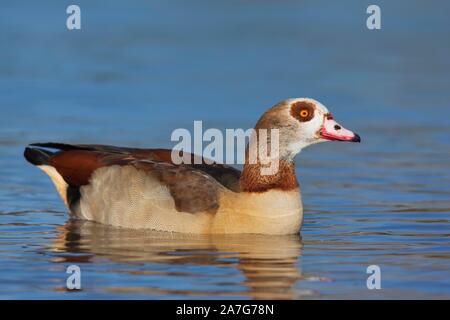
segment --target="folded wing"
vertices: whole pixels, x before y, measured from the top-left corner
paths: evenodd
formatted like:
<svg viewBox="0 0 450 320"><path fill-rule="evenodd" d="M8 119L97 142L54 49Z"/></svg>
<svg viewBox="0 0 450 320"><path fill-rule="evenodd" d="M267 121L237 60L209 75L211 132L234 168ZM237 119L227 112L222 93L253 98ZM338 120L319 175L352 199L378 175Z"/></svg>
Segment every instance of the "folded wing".
<svg viewBox="0 0 450 320"><path fill-rule="evenodd" d="M175 165L171 160L171 150L161 149L137 149L98 145L74 145L54 143L46 143L44 144L34 144L28 150L28 158L29 162L34 150L40 157L42 148L59 150L53 153L45 151L48 156L47 165L54 167L66 182L72 195L79 196L79 192L73 192L78 188L89 185L94 172L101 168L106 169L111 166L132 166L140 171L157 179L160 183L168 188L178 211L193 213L206 211L211 212L216 211L219 205L218 194L220 189L225 187L235 192L239 192L239 183L240 171L228 166L220 164L206 164L204 160L199 164L187 164ZM69 203L74 203L74 199L70 199Z"/></svg>

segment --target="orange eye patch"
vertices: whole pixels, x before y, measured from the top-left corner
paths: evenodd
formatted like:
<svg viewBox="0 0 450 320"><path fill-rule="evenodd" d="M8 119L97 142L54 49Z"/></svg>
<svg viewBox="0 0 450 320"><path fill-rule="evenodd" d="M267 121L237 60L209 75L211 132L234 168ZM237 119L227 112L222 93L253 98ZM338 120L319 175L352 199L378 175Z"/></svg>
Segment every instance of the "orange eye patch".
<svg viewBox="0 0 450 320"><path fill-rule="evenodd" d="M315 107L314 103L307 101L299 101L297 102L292 104L291 109L291 115L299 121L301 122L305 122L309 121L313 118L314 118Z"/></svg>

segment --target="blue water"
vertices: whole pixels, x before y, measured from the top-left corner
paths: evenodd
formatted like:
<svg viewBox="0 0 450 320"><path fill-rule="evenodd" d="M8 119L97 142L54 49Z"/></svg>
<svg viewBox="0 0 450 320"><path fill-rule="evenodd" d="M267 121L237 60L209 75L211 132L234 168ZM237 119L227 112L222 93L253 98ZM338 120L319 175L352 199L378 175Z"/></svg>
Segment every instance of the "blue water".
<svg viewBox="0 0 450 320"><path fill-rule="evenodd" d="M360 298L365 299L450 298L450 27L448 2L402 1L376 1L382 10L382 30L370 31L365 27L367 1L220 1L75 1L82 9L82 31L68 31L65 26L67 1L47 1L2 1L0 23L0 298L5 299L104 299L238 298L247 299ZM297 170L305 205L305 222L301 235L285 237L199 237L119 229L96 224L68 221L68 214L47 177L22 159L23 146L34 141L55 141L125 145L141 147L173 147L170 136L174 128L192 128L194 120L204 120L204 127L227 128L251 128L264 110L286 97L315 97L329 108L340 123L362 135L363 144L328 143L310 147L297 157ZM82 269L82 291L66 291L66 268L74 263ZM373 263L381 268L381 290L366 289L366 268Z"/></svg>

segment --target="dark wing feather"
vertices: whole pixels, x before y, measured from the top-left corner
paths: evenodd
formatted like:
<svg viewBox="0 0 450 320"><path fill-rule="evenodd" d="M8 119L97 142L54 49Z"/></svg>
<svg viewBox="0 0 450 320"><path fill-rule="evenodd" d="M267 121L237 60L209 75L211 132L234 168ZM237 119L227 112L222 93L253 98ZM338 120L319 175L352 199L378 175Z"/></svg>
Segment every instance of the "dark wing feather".
<svg viewBox="0 0 450 320"><path fill-rule="evenodd" d="M210 176L189 166L179 165L178 166L171 164L154 162L150 160L138 160L128 163L139 170L142 170L155 177L164 185L168 187L175 203L176 209L181 212L187 212L191 213L208 211L214 214L219 207L218 193L221 186L217 181Z"/></svg>
<svg viewBox="0 0 450 320"><path fill-rule="evenodd" d="M50 164L54 166L66 180L70 185L79 186L89 183L89 178L96 169L109 165L112 163L119 164L125 159L146 160L170 164L174 165L171 159L171 150L165 149L149 149L127 148L103 145L64 144L62 143L37 143L29 145L35 147L58 150L50 160ZM217 163L209 164L202 158L200 164L194 164L194 159L200 158L191 154L191 164L184 164L183 166L205 173L227 188L236 192L240 191L239 187L240 171L229 166Z"/></svg>

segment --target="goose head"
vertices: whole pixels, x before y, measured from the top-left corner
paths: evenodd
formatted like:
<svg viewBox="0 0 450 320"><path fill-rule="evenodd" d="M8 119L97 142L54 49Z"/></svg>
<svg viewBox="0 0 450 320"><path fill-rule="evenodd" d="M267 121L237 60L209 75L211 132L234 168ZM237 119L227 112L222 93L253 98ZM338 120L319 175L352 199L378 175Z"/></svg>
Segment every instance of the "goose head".
<svg viewBox="0 0 450 320"><path fill-rule="evenodd" d="M314 99L306 98L296 98L285 100L277 104L263 114L256 125L255 129L279 129L279 154L280 160L291 160L305 147L322 142L331 141L361 142L359 135L345 128L336 121L330 111L322 104Z"/></svg>

